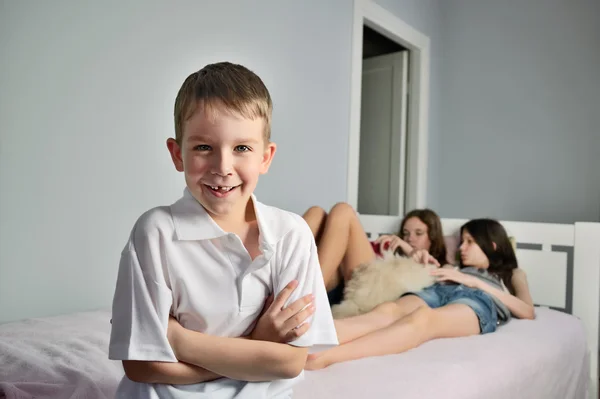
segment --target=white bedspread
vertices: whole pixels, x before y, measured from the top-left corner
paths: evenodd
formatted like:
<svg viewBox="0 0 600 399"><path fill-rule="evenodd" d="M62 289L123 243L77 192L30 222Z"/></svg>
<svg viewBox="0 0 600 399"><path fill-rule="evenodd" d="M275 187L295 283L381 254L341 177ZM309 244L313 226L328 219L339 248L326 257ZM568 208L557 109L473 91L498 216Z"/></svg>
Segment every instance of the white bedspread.
<svg viewBox="0 0 600 399"><path fill-rule="evenodd" d="M589 384L589 363L583 324L576 318L567 314L545 308L536 308L537 319L532 321L514 319L492 334L463 338L434 340L404 354L363 359L334 365L322 370L306 373L306 379L295 390L294 399L339 398L352 399L357 398L448 399L581 399L586 398Z"/></svg>
<svg viewBox="0 0 600 399"><path fill-rule="evenodd" d="M0 397L4 394L7 399L44 398L67 399L104 399L113 398L118 382L124 373L120 362L108 360L107 353L110 325L110 313L106 311L80 313L50 318L34 319L0 325Z"/></svg>
<svg viewBox="0 0 600 399"><path fill-rule="evenodd" d="M295 389L294 399L333 399L337 398L470 399L573 399L586 398L589 381L589 365L583 325L578 319L563 313L537 307L537 319L533 321L513 320L495 333L481 336L433 341L407 353L366 359L334 365L326 369L314 372L306 372L306 378ZM36 319L0 325L0 397L4 394L7 399L36 398L75 399L84 398L97 399L112 398L123 372L120 362L108 360L107 353L110 325L110 312L97 311L50 318Z"/></svg>

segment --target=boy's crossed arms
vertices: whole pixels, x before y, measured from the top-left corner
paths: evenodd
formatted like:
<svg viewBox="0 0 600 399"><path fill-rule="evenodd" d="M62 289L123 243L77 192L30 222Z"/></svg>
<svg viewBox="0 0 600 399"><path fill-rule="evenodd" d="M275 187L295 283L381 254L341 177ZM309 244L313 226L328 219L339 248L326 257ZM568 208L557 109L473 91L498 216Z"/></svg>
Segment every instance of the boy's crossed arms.
<svg viewBox="0 0 600 399"><path fill-rule="evenodd" d="M139 361L125 360L123 364L127 377L133 381L147 383L172 384L194 384L213 380L224 377L237 380L250 381L266 381L296 377L305 366L308 348L304 347L297 347L287 344L303 335L310 327L310 322L303 322L314 313L313 295L307 295L284 307L299 282L293 280L273 299L273 295L269 296L253 330L250 335L237 338L214 336L184 328L174 317L170 316L167 337L175 355L179 362Z"/></svg>

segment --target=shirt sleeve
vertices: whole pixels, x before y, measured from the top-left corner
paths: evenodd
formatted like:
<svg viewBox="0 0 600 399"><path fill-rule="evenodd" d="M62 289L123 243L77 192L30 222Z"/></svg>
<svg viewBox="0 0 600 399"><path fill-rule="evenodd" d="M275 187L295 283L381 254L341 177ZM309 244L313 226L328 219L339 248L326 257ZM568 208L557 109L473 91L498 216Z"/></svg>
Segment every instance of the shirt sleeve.
<svg viewBox="0 0 600 399"><path fill-rule="evenodd" d="M172 294L166 283L160 255L160 241L156 232L150 232L142 226L137 226L133 231L127 245L122 252L119 267L112 307L112 321L109 349L109 359L118 360L133 360L178 362L167 338L167 331L169 315L172 303Z"/></svg>
<svg viewBox="0 0 600 399"><path fill-rule="evenodd" d="M288 283L294 279L298 281L298 286L293 292L285 305L286 306L306 295L311 294L315 295L315 313L306 321L311 323L308 331L300 337L288 344L301 347L310 347L309 352L317 352L338 345L337 336L318 258L317 249L314 238L310 229L304 220L300 218L299 225L282 239L281 243L280 271L276 277L274 292L276 296Z"/></svg>

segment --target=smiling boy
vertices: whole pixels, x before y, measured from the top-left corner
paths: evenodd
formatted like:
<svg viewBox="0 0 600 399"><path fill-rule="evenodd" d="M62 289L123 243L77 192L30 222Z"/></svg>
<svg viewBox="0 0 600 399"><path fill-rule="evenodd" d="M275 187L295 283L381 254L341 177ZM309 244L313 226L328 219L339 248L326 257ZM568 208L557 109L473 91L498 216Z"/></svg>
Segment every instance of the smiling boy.
<svg viewBox="0 0 600 399"><path fill-rule="evenodd" d="M315 242L310 229L300 216L260 203L253 194L261 174L267 173L277 148L270 139L272 103L268 90L258 76L243 66L224 62L208 65L185 80L175 100L175 138L168 139L167 145L176 170L184 173L186 185L183 197L172 205L152 208L138 219L122 252L113 304L113 320L109 353L111 359L122 360L126 375L119 386L117 396L124 398L279 398L291 398L293 385L301 379L308 351L316 351L338 344L320 270ZM275 302L264 303L271 294L276 296Z"/></svg>

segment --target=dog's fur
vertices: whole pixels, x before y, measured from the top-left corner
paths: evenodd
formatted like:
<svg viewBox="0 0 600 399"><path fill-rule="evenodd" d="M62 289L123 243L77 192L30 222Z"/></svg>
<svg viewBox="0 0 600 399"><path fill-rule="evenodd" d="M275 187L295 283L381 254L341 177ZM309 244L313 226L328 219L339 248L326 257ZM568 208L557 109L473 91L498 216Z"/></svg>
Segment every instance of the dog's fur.
<svg viewBox="0 0 600 399"><path fill-rule="evenodd" d="M435 278L428 273L437 266L420 264L410 258L400 256L385 252L382 258L356 268L350 280L346 282L343 301L339 304L332 306L332 314L335 319L350 317L368 312L381 303L398 299L403 293L418 291L435 283ZM443 267L454 267L449 264Z"/></svg>

